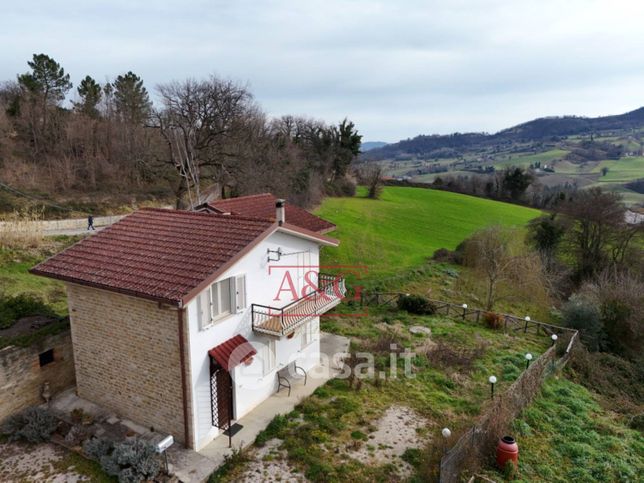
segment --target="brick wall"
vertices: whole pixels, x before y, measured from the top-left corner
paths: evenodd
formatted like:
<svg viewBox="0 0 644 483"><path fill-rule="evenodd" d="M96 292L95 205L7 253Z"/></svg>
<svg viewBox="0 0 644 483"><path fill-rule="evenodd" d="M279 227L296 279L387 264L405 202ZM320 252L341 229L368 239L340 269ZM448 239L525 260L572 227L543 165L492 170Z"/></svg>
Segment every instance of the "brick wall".
<svg viewBox="0 0 644 483"><path fill-rule="evenodd" d="M47 338L26 348L11 346L0 349L0 421L26 407L39 404L44 402L41 395L44 382L49 382L52 395L74 384L74 364L70 332L66 331ZM53 361L41 367L38 355L53 348Z"/></svg>
<svg viewBox="0 0 644 483"><path fill-rule="evenodd" d="M161 432L172 434L176 440L184 442L183 410L177 310L159 308L157 303L106 291L68 284L67 288L70 313L78 395L115 412L119 415Z"/></svg>

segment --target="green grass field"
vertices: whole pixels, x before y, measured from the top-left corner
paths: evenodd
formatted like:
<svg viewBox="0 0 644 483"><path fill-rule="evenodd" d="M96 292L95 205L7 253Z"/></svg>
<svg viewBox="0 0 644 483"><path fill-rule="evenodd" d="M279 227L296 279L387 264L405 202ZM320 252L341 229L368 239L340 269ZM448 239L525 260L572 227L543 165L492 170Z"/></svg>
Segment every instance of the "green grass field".
<svg viewBox="0 0 644 483"><path fill-rule="evenodd" d="M495 166L501 169L508 166L519 166L526 167L533 163L538 162L542 164L549 164L554 160L563 159L568 153L568 151L560 149L554 149L540 153L521 155L523 154L516 155L512 155L512 157L496 163Z"/></svg>
<svg viewBox="0 0 644 483"><path fill-rule="evenodd" d="M519 482L535 482L562 483L576 481L584 482L639 481L644 473L644 438L640 432L626 427L614 414L600 407L594 395L583 387L563 378L557 378L546 382L540 395L513 424L514 432L520 447ZM501 473L489 472L492 479L499 481Z"/></svg>
<svg viewBox="0 0 644 483"><path fill-rule="evenodd" d="M603 161L597 166L593 168L593 172L600 172L603 167L607 167L609 170L606 175L599 178L598 182L627 182L644 177L644 157L628 157L617 160L609 160Z"/></svg>
<svg viewBox="0 0 644 483"><path fill-rule="evenodd" d="M453 249L466 238L479 229L495 224L518 226L523 226L530 220L540 215L539 210L444 191L416 188L387 187L379 200L366 199L362 189L354 198L327 198L316 213L322 217L335 223L339 227L331 235L342 240L338 249L324 249L321 262L325 265L362 265L367 267L369 278L394 274L420 265L439 248Z"/></svg>

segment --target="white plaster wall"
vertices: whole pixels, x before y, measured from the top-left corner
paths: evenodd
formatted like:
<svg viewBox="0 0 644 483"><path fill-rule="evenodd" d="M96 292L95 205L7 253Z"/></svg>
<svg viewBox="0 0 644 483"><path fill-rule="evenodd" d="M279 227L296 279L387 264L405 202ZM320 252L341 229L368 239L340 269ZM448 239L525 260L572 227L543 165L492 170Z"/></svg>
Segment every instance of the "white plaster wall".
<svg viewBox="0 0 644 483"><path fill-rule="evenodd" d="M316 273L319 262L319 247L317 243L287 234L276 232L258 245L221 276L219 280L244 274L246 278L246 310L230 316L201 331L197 319L196 298L186 305L189 334L191 384L193 404L195 448L200 449L218 435L218 430L211 425L210 375L208 350L237 334L243 335L257 348L258 354L250 366L238 366L232 372L234 383L234 417L239 419L277 390L277 378L274 371L264 376L262 372L261 347L270 337L253 333L251 321L251 303L282 307L291 301L291 293L281 292L281 300L275 300L283 280L285 270L291 270L293 282L297 284L299 279L296 266L304 261L313 266ZM308 370L319 362L314 356L319 355L319 333L314 337L314 341L301 352L301 335L297 333L292 339L276 339L276 371L295 357L302 360L301 366ZM267 262L267 248L288 253L305 251L308 255L286 255L278 262Z"/></svg>

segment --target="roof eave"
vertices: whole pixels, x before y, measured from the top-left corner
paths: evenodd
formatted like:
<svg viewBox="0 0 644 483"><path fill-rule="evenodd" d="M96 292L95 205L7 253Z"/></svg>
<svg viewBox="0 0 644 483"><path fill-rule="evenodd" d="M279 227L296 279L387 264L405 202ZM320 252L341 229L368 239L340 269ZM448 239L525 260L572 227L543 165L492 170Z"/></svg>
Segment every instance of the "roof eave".
<svg viewBox="0 0 644 483"><path fill-rule="evenodd" d="M154 296L130 290L107 286L99 283L91 282L71 277L64 276L41 271L35 267L28 270L28 272L34 275L58 280L66 282L89 287L138 298L140 298L159 303L170 305L179 308L183 308L182 300Z"/></svg>

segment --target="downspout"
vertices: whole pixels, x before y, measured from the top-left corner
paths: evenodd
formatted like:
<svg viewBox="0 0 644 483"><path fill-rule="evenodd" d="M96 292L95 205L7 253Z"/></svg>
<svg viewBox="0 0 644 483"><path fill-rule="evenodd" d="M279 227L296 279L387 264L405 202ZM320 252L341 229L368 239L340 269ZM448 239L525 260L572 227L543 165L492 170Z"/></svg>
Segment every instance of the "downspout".
<svg viewBox="0 0 644 483"><path fill-rule="evenodd" d="M183 410L184 428L184 437L185 445L188 449L193 447L190 437L188 398L188 387L186 379L185 341L184 336L184 330L185 324L184 317L185 309L181 308L178 311L179 348L180 352L181 377L182 389Z"/></svg>

